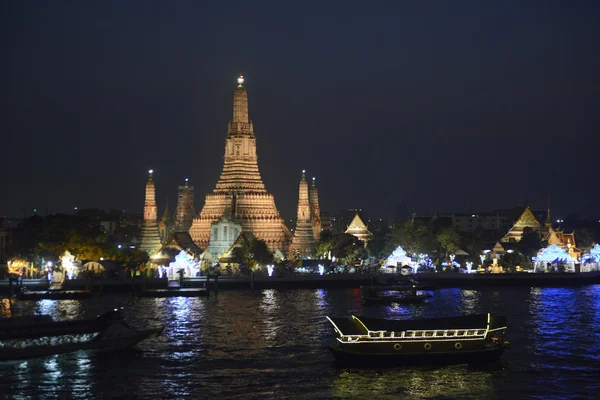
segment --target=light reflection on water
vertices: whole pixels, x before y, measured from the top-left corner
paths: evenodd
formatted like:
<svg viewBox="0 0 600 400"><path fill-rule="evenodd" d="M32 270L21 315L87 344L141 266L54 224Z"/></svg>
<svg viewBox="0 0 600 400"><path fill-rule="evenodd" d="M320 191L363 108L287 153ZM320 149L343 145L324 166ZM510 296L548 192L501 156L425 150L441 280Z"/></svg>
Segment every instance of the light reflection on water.
<svg viewBox="0 0 600 400"><path fill-rule="evenodd" d="M94 316L121 305L131 325L141 327L166 326L163 334L140 344L137 351L98 354L82 352L23 362L0 363L0 393L9 397L109 398L129 395L134 387L136 397L149 398L373 398L506 398L592 396L597 391L600 366L600 285L580 288L511 288L472 290L446 289L438 291L430 303L413 305L363 306L358 290L297 290L223 291L208 298L141 299L128 296L112 296L81 301L61 301L19 302L13 309L13 315L47 313L60 320ZM398 319L479 313L488 311L505 314L509 324L508 336L513 348L506 352L501 363L486 367L405 368L388 370L349 370L335 365L326 347L334 337L325 315L361 315Z"/></svg>

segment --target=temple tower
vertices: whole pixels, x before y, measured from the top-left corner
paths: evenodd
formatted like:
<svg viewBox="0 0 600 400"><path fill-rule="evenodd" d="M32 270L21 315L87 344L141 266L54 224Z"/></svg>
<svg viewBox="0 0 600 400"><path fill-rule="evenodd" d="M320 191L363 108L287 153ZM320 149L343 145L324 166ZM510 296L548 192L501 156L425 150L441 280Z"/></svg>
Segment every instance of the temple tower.
<svg viewBox="0 0 600 400"><path fill-rule="evenodd" d="M159 235L162 243L166 242L169 238L172 232L172 219L169 214L168 198L165 203L165 209L161 218L158 223Z"/></svg>
<svg viewBox="0 0 600 400"><path fill-rule="evenodd" d="M304 170L303 169L299 187L299 198L297 212L297 218L296 227L289 251L290 255L293 256L306 257L312 255L315 245L313 229L311 223L311 205L309 201L309 192Z"/></svg>
<svg viewBox="0 0 600 400"><path fill-rule="evenodd" d="M309 195L311 216L311 223L313 231L314 240L317 241L320 239L321 227L321 216L318 197L318 192L315 181L315 176L312 179L312 185L310 189Z"/></svg>
<svg viewBox="0 0 600 400"><path fill-rule="evenodd" d="M174 233L187 233L191 227L195 215L194 202L194 186L190 185L186 177L184 186L178 186L178 201L175 216Z"/></svg>
<svg viewBox="0 0 600 400"><path fill-rule="evenodd" d="M551 229L552 229L552 224L550 206L550 194L548 194L548 195L547 214L545 222L545 227L547 231Z"/></svg>
<svg viewBox="0 0 600 400"><path fill-rule="evenodd" d="M240 75L233 97L233 117L228 126L228 132L225 143L224 166L219 180L213 193L206 195L205 203L199 216L195 218L189 231L191 237L199 247L206 249L210 241L211 224L216 221L228 210L234 218L242 224L242 230L252 232L255 237L265 241L270 251L274 252L277 248L283 252L287 248L291 234L280 216L275 204L274 197L266 191L258 167L256 143L252 122L248 119L248 96L244 84L244 78Z"/></svg>
<svg viewBox="0 0 600 400"><path fill-rule="evenodd" d="M161 249L161 244L157 221L157 208L155 196L155 185L153 179L153 170L149 170L149 178L146 184L145 195L145 200L143 222L141 236L140 250L147 252L151 256Z"/></svg>

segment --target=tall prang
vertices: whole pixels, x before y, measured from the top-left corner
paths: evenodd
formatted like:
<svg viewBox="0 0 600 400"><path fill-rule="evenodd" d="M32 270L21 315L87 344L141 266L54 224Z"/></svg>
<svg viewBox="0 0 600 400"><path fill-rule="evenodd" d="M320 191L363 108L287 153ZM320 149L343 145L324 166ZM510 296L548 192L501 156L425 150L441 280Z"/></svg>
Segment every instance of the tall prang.
<svg viewBox="0 0 600 400"><path fill-rule="evenodd" d="M313 231L314 240L317 241L320 239L321 227L321 216L318 196L318 192L315 180L315 176L312 179L312 185L310 189L309 196L310 207L311 215L311 223Z"/></svg>
<svg viewBox="0 0 600 400"><path fill-rule="evenodd" d="M155 192L155 185L153 179L153 170L149 170L149 178L146 184L145 193L145 200L143 222L141 236L140 250L147 252L151 256L160 250L161 244L157 220L157 208Z"/></svg>
<svg viewBox="0 0 600 400"><path fill-rule="evenodd" d="M225 142L224 166L219 180L213 192L206 195L204 206L198 217L194 218L189 234L199 247L206 249L209 245L211 224L219 219L227 210L237 220L241 222L243 231L250 232L257 238L265 241L270 251L278 250L285 252L291 235L276 207L274 197L266 191L258 167L255 136L252 123L248 117L248 99L247 92L244 86L244 78L240 76L233 97L233 119L229 122L228 133Z"/></svg>
<svg viewBox="0 0 600 400"><path fill-rule="evenodd" d="M299 198L298 202L296 227L289 250L290 255L298 257L306 257L312 255L315 247L313 228L311 224L311 205L309 201L309 192L304 170L303 169L299 187Z"/></svg>
<svg viewBox="0 0 600 400"><path fill-rule="evenodd" d="M174 233L187 233L190 229L192 225L195 214L194 201L194 186L189 184L187 177L184 185L178 187L178 200L175 214Z"/></svg>

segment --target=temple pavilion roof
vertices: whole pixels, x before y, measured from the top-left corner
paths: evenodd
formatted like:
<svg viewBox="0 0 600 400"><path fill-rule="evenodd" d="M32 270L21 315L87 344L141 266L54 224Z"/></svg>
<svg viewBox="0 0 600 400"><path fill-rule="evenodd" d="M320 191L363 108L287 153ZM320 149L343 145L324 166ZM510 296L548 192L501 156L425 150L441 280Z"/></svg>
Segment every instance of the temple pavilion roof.
<svg viewBox="0 0 600 400"><path fill-rule="evenodd" d="M350 234L356 236L360 238L359 236L367 236L369 237L373 234L369 231L357 212L350 224L349 224L345 233Z"/></svg>

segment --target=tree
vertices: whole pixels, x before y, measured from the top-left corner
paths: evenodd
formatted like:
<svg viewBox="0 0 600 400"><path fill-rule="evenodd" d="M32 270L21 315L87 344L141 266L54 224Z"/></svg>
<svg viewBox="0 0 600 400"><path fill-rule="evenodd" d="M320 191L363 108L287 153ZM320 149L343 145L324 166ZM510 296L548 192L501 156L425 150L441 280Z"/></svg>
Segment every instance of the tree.
<svg viewBox="0 0 600 400"><path fill-rule="evenodd" d="M401 247L410 254L426 253L430 250L431 242L431 233L427 227L422 221L416 220L408 220L392 230L389 236L386 248L387 252L390 253L399 246L403 246Z"/></svg>
<svg viewBox="0 0 600 400"><path fill-rule="evenodd" d="M324 231L320 234L319 241L316 243L315 250L317 257L322 258L326 258L329 253L334 250L336 242L334 238L330 232Z"/></svg>
<svg viewBox="0 0 600 400"><path fill-rule="evenodd" d="M468 259L475 264L480 263L479 255L483 253L484 247L483 249L482 230L480 229L474 230L476 231L461 234L461 244L463 249L469 254Z"/></svg>
<svg viewBox="0 0 600 400"><path fill-rule="evenodd" d="M436 235L436 239L440 246L442 250L444 250L446 258L448 258L448 255L458 252L460 249L460 235L452 228L444 228Z"/></svg>
<svg viewBox="0 0 600 400"><path fill-rule="evenodd" d="M349 265L353 264L357 258L364 258L365 254L365 249L363 243L355 237L348 234L340 235L333 252L335 257L342 261L344 264Z"/></svg>
<svg viewBox="0 0 600 400"><path fill-rule="evenodd" d="M273 254L269 252L268 248L265 241L258 239L251 239L247 241L244 240L234 248L232 252L233 258L237 263L251 265L255 263L262 264L273 264Z"/></svg>
<svg viewBox="0 0 600 400"><path fill-rule="evenodd" d="M582 228L584 229L579 229L575 230L575 239L576 243L579 248L591 248L593 243L595 242L595 236L594 232L590 229Z"/></svg>
<svg viewBox="0 0 600 400"><path fill-rule="evenodd" d="M518 250L529 260L541 249L541 241L540 234L536 231L529 227L525 227L521 239L517 245Z"/></svg>

